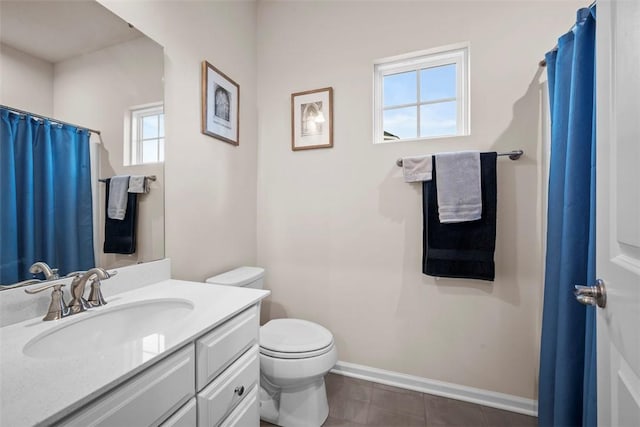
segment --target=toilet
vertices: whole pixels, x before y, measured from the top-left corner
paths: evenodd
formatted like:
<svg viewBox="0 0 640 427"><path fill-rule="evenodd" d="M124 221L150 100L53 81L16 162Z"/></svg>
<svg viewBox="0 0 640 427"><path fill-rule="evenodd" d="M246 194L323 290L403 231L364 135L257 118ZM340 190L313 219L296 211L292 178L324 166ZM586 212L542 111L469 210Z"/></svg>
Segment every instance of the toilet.
<svg viewBox="0 0 640 427"><path fill-rule="evenodd" d="M326 419L329 411L324 378L337 362L337 352L331 332L322 326L312 322L300 319L275 319L268 322L260 328L260 418L267 422L284 427L309 426L321 426ZM255 267L241 267L207 279L207 283L229 286L238 286L263 289L264 268Z"/></svg>

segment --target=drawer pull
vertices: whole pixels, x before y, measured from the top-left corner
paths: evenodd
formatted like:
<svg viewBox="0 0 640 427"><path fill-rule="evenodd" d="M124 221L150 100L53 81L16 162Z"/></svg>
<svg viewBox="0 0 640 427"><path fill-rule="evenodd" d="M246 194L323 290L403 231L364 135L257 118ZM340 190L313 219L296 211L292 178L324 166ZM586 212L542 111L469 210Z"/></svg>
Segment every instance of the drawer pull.
<svg viewBox="0 0 640 427"><path fill-rule="evenodd" d="M245 390L244 386L239 386L235 388L234 393L238 395L238 396L242 396Z"/></svg>

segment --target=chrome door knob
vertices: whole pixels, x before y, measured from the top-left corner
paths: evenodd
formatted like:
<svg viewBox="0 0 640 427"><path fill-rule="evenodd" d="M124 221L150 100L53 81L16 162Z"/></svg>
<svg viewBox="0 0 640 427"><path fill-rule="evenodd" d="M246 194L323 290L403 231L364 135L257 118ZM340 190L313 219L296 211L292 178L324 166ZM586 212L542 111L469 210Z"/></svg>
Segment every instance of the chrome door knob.
<svg viewBox="0 0 640 427"><path fill-rule="evenodd" d="M585 305L597 306L603 309L606 305L606 291L604 281L597 279L595 286L589 286L575 285L574 295L579 302Z"/></svg>

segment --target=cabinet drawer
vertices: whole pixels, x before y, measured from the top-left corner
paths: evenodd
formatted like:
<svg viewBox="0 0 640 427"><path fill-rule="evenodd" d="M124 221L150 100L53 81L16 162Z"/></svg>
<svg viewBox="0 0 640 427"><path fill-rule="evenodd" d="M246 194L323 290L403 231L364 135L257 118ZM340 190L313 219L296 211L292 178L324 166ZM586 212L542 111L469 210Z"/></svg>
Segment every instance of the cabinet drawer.
<svg viewBox="0 0 640 427"><path fill-rule="evenodd" d="M223 422L219 427L236 427L259 426L260 424L259 406L258 395L258 386L255 386L246 397L243 401Z"/></svg>
<svg viewBox="0 0 640 427"><path fill-rule="evenodd" d="M257 307L253 306L231 319L201 338L196 342L197 366L196 383L198 392L209 383L250 346L258 342L259 316Z"/></svg>
<svg viewBox="0 0 640 427"><path fill-rule="evenodd" d="M82 427L97 426L112 426L116 427L129 426L157 426L194 395L195 389L194 379L195 371L194 346L190 345L170 356L88 405L57 425Z"/></svg>
<svg viewBox="0 0 640 427"><path fill-rule="evenodd" d="M198 416L199 426L217 426L249 393L259 383L259 345L254 345L247 351L233 364L197 395L198 406Z"/></svg>
<svg viewBox="0 0 640 427"><path fill-rule="evenodd" d="M197 425L197 421L196 398L194 397L162 424L161 427L194 427Z"/></svg>

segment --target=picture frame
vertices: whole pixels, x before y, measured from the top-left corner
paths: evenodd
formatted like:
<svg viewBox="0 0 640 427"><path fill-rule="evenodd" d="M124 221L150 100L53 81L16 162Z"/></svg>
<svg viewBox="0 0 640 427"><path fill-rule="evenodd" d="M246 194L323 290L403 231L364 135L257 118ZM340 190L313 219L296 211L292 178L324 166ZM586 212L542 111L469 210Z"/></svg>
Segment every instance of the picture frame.
<svg viewBox="0 0 640 427"><path fill-rule="evenodd" d="M324 88L294 93L291 96L291 115L292 137L291 142L293 151L333 147L333 87L326 87Z"/></svg>
<svg viewBox="0 0 640 427"><path fill-rule="evenodd" d="M207 61L202 61L202 112L201 129L202 133L233 145L239 146L239 108L240 86L225 74Z"/></svg>

